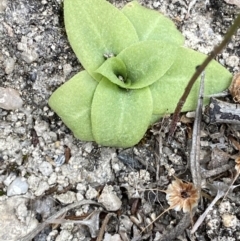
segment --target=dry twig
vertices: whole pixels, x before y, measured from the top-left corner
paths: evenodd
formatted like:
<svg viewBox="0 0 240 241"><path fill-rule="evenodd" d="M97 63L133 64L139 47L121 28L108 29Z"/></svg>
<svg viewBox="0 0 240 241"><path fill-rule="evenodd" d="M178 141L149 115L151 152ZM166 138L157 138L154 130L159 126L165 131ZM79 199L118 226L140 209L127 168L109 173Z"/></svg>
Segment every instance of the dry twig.
<svg viewBox="0 0 240 241"><path fill-rule="evenodd" d="M46 227L50 223L54 220L62 216L67 212L72 209L83 205L90 204L101 206L103 206L102 205L96 202L89 200L83 200L78 202L77 202L67 206L63 208L56 213L54 214L50 217L44 222L40 224L33 230L30 233L23 237L18 240L21 241L27 241L31 240Z"/></svg>
<svg viewBox="0 0 240 241"><path fill-rule="evenodd" d="M202 113L203 102L204 88L204 71L201 76L201 80L200 85L198 102L196 111L194 124L192 138L192 146L190 156L190 168L192 176L193 182L198 191L199 195L201 191L201 178L199 161L200 157L200 128Z"/></svg>
<svg viewBox="0 0 240 241"><path fill-rule="evenodd" d="M102 241L106 226L109 221L111 217L116 216L116 214L112 213L108 213L105 218L99 231L99 233L96 241Z"/></svg>
<svg viewBox="0 0 240 241"><path fill-rule="evenodd" d="M205 169L201 171L201 176L203 179L211 177L222 173L234 167L235 166L235 162L234 161L230 161L228 164L224 165L221 166L212 170L205 170Z"/></svg>

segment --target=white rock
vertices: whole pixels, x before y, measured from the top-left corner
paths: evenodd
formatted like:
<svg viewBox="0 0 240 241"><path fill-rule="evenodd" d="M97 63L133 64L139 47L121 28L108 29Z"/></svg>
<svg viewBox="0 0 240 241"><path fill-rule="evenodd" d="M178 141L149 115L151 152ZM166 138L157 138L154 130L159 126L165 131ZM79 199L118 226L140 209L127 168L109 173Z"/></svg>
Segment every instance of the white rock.
<svg viewBox="0 0 240 241"><path fill-rule="evenodd" d="M222 219L223 225L227 228L235 228L237 226L238 220L236 216L235 215L231 215L231 214L226 213L222 215Z"/></svg>
<svg viewBox="0 0 240 241"><path fill-rule="evenodd" d="M38 121L35 121L34 129L36 132L38 136L43 136L44 133L48 131L49 127L47 123L45 121L41 121L37 120Z"/></svg>
<svg viewBox="0 0 240 241"><path fill-rule="evenodd" d="M66 64L64 65L63 66L63 72L65 77L69 75L70 74L72 70L72 66L70 64Z"/></svg>
<svg viewBox="0 0 240 241"><path fill-rule="evenodd" d="M94 147L92 142L87 142L83 147L84 151L88 153L92 153L90 152L92 151Z"/></svg>
<svg viewBox="0 0 240 241"><path fill-rule="evenodd" d="M70 191L67 192L63 194L53 196L58 199L61 203L68 204L72 203L76 201L76 194L74 192Z"/></svg>
<svg viewBox="0 0 240 241"><path fill-rule="evenodd" d="M55 184L57 179L57 174L54 172L53 172L48 179L48 184L51 185Z"/></svg>
<svg viewBox="0 0 240 241"><path fill-rule="evenodd" d="M84 199L84 197L81 193L77 193L76 195L77 201L80 201Z"/></svg>
<svg viewBox="0 0 240 241"><path fill-rule="evenodd" d="M121 200L118 197L113 191L113 187L111 186L106 185L103 190L101 195L100 196L98 200L98 202L103 204L108 211L116 211L120 209L122 204Z"/></svg>
<svg viewBox="0 0 240 241"><path fill-rule="evenodd" d="M70 232L67 230L62 230L58 236L57 235L56 241L63 241L72 240L73 236L72 236L71 232Z"/></svg>
<svg viewBox="0 0 240 241"><path fill-rule="evenodd" d="M21 56L21 57L25 62L29 64L37 60L39 56L38 55L36 51L32 50L28 49L30 50L26 50L28 51L22 53Z"/></svg>
<svg viewBox="0 0 240 241"><path fill-rule="evenodd" d="M120 224L128 231L130 231L132 227L133 224L129 217L126 215L121 215L120 218Z"/></svg>
<svg viewBox="0 0 240 241"><path fill-rule="evenodd" d="M0 211L1 215L0 222L0 240L19 240L20 237L31 231L36 227L38 223L36 219L32 217L32 211L28 211L28 215L27 213L26 215L26 202L29 201L25 198L22 198L18 196L16 197L11 197L9 198L5 201L1 201L0 204ZM22 220L24 216L26 216L27 215L28 218L27 218L24 223Z"/></svg>
<svg viewBox="0 0 240 241"><path fill-rule="evenodd" d="M82 193L85 193L86 189L87 191L87 186L86 185L82 183L78 183L76 187L77 190Z"/></svg>
<svg viewBox="0 0 240 241"><path fill-rule="evenodd" d="M238 66L239 62L239 58L237 56L233 55L229 56L226 60L226 64L231 67L235 67Z"/></svg>
<svg viewBox="0 0 240 241"><path fill-rule="evenodd" d="M33 175L32 175L28 177L28 182L29 186L32 191L36 191L38 189L40 181L41 181L40 177Z"/></svg>
<svg viewBox="0 0 240 241"><path fill-rule="evenodd" d="M227 213L231 213L233 209L233 208L230 203L229 201L224 201L222 202L221 202L218 209L221 215L222 214Z"/></svg>
<svg viewBox="0 0 240 241"><path fill-rule="evenodd" d="M90 186L89 187L85 195L86 195L86 198L91 200L92 199L96 198L98 196L98 192L93 188Z"/></svg>
<svg viewBox="0 0 240 241"><path fill-rule="evenodd" d="M5 62L5 73L8 74L12 73L14 69L15 64L15 60L12 58L8 58Z"/></svg>
<svg viewBox="0 0 240 241"><path fill-rule="evenodd" d="M9 186L13 181L16 177L16 174L14 173L10 173L4 181L5 182L3 182L5 186Z"/></svg>
<svg viewBox="0 0 240 241"><path fill-rule="evenodd" d="M20 96L18 91L14 89L10 88L6 88L0 87L0 108L2 108L8 110L12 110L17 109L22 107L23 103L23 102Z"/></svg>
<svg viewBox="0 0 240 241"><path fill-rule="evenodd" d="M19 220L23 222L25 222L26 218L28 214L28 211L25 203L22 203L18 205L15 210L16 210L16 214Z"/></svg>
<svg viewBox="0 0 240 241"><path fill-rule="evenodd" d="M5 10L7 6L7 0L0 0L0 13L3 13Z"/></svg>
<svg viewBox="0 0 240 241"><path fill-rule="evenodd" d="M23 194L27 192L29 186L25 178L21 177L18 177L8 186L7 191L7 196L11 196Z"/></svg>
<svg viewBox="0 0 240 241"><path fill-rule="evenodd" d="M116 234L112 235L108 233L105 233L103 241L122 241L122 240L119 234Z"/></svg>
<svg viewBox="0 0 240 241"><path fill-rule="evenodd" d="M47 182L43 181L42 180L39 184L39 185L36 191L35 192L36 197L37 196L41 196L45 191L49 189L49 186Z"/></svg>
<svg viewBox="0 0 240 241"><path fill-rule="evenodd" d="M154 1L153 3L153 7L156 8L157 8L161 5L160 2Z"/></svg>
<svg viewBox="0 0 240 241"><path fill-rule="evenodd" d="M38 213L44 218L42 219L45 219L50 216L54 208L55 202L55 200L51 197L49 195L49 197L41 199L39 199L35 200L34 204L33 209L34 210Z"/></svg>
<svg viewBox="0 0 240 241"><path fill-rule="evenodd" d="M53 173L53 169L51 164L49 162L43 161L39 166L39 171L45 176L49 176Z"/></svg>

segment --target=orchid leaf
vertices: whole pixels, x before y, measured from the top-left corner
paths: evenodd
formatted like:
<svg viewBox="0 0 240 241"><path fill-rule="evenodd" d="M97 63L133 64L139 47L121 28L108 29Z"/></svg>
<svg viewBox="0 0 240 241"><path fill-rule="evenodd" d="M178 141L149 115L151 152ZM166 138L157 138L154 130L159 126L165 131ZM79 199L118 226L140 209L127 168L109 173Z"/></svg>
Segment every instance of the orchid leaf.
<svg viewBox="0 0 240 241"><path fill-rule="evenodd" d="M105 0L64 0L64 12L65 26L69 41L78 59L85 69L64 84L53 93L49 101L50 107L59 115L62 120L73 132L77 138L87 141L96 141L99 145L121 147L130 147L139 142L144 135L149 125L165 114L173 113L179 99L198 65L202 63L207 56L192 50L182 47L184 39L181 33L177 30L172 21L155 11L144 8L135 1L128 4L120 11ZM232 75L225 68L214 60L206 67L205 80L205 95L216 93L228 88ZM197 80L184 106L182 111L194 110L196 106L199 82ZM204 98L206 104L208 99Z"/></svg>
<svg viewBox="0 0 240 241"><path fill-rule="evenodd" d="M176 52L178 47L172 44L168 44L167 42L153 41L145 41L134 44L125 49L114 59L110 59L103 64L96 72L100 73L114 83L124 88L133 89L137 89L142 88L148 86L153 83L166 73L167 71L172 65L176 57ZM122 61L126 67L127 74L124 73L124 78L128 78L124 81L119 81L118 76L115 75L119 73L116 66L116 58ZM123 68L121 68L123 73Z"/></svg>
<svg viewBox="0 0 240 241"><path fill-rule="evenodd" d="M98 73L105 77L113 83L123 88L129 88L131 84L131 82L129 78L127 78L127 71L126 66L123 61L119 58L115 57L112 57L105 61L103 65L99 66L101 67L96 70L96 73Z"/></svg>
<svg viewBox="0 0 240 241"><path fill-rule="evenodd" d="M58 115L66 125L67 127L71 129L76 137L82 140L89 141L93 141L91 122L91 105L94 92L98 83L85 71L83 71L77 74L63 85L56 90L52 95L49 100L49 105Z"/></svg>
<svg viewBox="0 0 240 241"><path fill-rule="evenodd" d="M67 35L72 48L83 66L92 76L99 80L99 77L93 73L105 60L104 56L107 54L112 54L116 55L130 45L139 41L137 34L133 26L126 16L120 11L108 2L107 1L91 0L86 0L82 1L76 0L64 0L64 16Z"/></svg>
<svg viewBox="0 0 240 241"><path fill-rule="evenodd" d="M165 41L169 43L175 44L176 46L180 46L184 44L184 39L183 35L179 32L173 22L168 18L161 14L156 11L148 9L142 6L136 1L132 1L123 7L122 11L128 18L132 23L136 30L140 41L151 40L160 40L161 42Z"/></svg>
<svg viewBox="0 0 240 241"><path fill-rule="evenodd" d="M151 119L152 111L152 100L151 93L148 87L137 90L128 90L120 88L106 79L103 79L98 85L93 98L91 117L92 119L92 128L94 139L99 143L106 146L129 147L138 143L148 128Z"/></svg>
<svg viewBox="0 0 240 241"><path fill-rule="evenodd" d="M173 112L190 79L194 73L196 69L205 59L206 55L187 48L181 47L177 53L177 57L174 63L167 73L152 85L149 87L152 93L153 101L153 114L158 115L162 115ZM205 96L220 92L228 88L231 81L232 76L230 72L216 61L214 60L209 64L205 70L205 88L204 94ZM196 109L199 84L198 80L194 85L192 89L182 110L183 111L188 111ZM209 100L209 98L204 98L205 105Z"/></svg>

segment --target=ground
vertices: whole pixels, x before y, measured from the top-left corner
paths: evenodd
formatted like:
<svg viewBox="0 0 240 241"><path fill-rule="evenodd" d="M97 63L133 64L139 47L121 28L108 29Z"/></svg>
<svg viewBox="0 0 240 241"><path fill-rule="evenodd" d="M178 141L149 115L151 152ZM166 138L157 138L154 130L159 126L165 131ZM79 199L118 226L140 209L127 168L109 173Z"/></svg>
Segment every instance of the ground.
<svg viewBox="0 0 240 241"><path fill-rule="evenodd" d="M0 87L9 87L18 91L23 102L22 108L15 110L0 109L0 240L30 240L34 237L34 241L47 240L96 240L98 229L106 218L110 218L105 227L103 240L224 240L232 241L240 240L240 212L238 187L221 202L217 203L207 215L194 235L190 235L191 225L190 217L174 210L168 211L145 231L141 232L152 220L169 207L165 193L157 190L165 190L174 179L173 175L183 180L192 182L189 164L189 155L191 147L189 136L192 130L192 118L180 122L171 145L167 141L170 119L166 118L150 128L141 142L137 145L126 150L99 146L93 142L83 142L74 138L71 132L48 106L48 99L54 90L82 69L68 42L64 28L62 0L0 0ZM208 54L219 43L239 11L236 5L231 5L222 0L195 1L174 0L141 0L140 3L147 7L158 11L171 18L186 38L185 45L201 52ZM220 182L221 190L229 186L234 175L234 157L238 152L239 126L221 123L210 125L208 116L204 114L201 125L201 149L200 153L201 167L210 170L214 170L226 164L229 168L224 172L203 178L201 198L193 218L192 223L204 212L216 195L218 188L214 181ZM216 59L233 73L239 72L239 46L240 30ZM54 218L51 222L61 224L47 225L42 231L38 225L70 203L78 203L77 207L66 214L72 221L79 215L84 225L63 222L62 215ZM130 1L120 0L110 0L111 3L120 8ZM37 227L40 231L30 237L25 235ZM232 97L228 96L223 100L231 103Z"/></svg>

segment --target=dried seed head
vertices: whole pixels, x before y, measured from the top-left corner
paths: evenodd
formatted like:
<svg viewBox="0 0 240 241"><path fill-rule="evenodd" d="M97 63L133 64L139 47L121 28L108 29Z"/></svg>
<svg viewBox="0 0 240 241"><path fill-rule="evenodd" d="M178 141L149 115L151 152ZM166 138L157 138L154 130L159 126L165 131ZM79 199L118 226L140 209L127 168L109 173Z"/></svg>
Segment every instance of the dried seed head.
<svg viewBox="0 0 240 241"><path fill-rule="evenodd" d="M237 102L239 102L240 104L240 73L236 73L238 74L234 75L234 78L233 76L232 82L229 88L229 90L232 96L234 101Z"/></svg>
<svg viewBox="0 0 240 241"><path fill-rule="evenodd" d="M192 183L185 183L181 180L176 178L168 187L166 191L160 190L165 193L166 193L166 198L170 207L168 208L157 217L141 231L143 232L153 223L159 219L162 215L171 209L173 209L179 212L182 208L184 213L189 212L192 220L192 212L193 208L197 206L198 202L199 196L198 190L196 189Z"/></svg>
<svg viewBox="0 0 240 241"><path fill-rule="evenodd" d="M191 213L192 209L197 206L199 197L198 191L197 190L192 183L185 183L181 180L177 179L172 182L168 187L166 191L165 191L167 195L166 196L168 203L173 210L179 211L182 209L184 213L189 212Z"/></svg>

